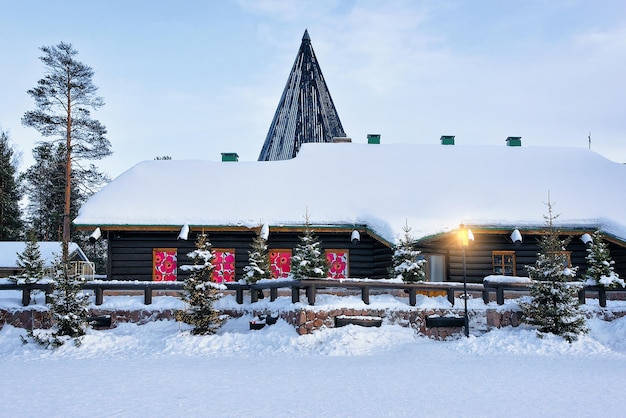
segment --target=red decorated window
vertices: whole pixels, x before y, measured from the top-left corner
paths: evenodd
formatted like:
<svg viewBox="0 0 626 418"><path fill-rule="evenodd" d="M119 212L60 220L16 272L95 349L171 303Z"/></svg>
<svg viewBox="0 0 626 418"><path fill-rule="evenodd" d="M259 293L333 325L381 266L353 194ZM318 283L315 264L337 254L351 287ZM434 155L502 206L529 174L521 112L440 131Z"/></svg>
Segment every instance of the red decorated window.
<svg viewBox="0 0 626 418"><path fill-rule="evenodd" d="M292 251L289 249L271 249L269 252L271 275L272 273L272 278L282 278L286 277L290 274L291 268L290 264L291 262Z"/></svg>
<svg viewBox="0 0 626 418"><path fill-rule="evenodd" d="M213 271L213 275L212 280L217 283L230 282L235 280L235 249L213 249L214 256L213 263L215 267Z"/></svg>
<svg viewBox="0 0 626 418"><path fill-rule="evenodd" d="M154 281L177 281L177 248L153 248L153 263L152 276Z"/></svg>
<svg viewBox="0 0 626 418"><path fill-rule="evenodd" d="M328 262L329 268L329 278L334 279L343 279L349 277L348 270L348 250L336 249L327 249L326 252L326 257Z"/></svg>

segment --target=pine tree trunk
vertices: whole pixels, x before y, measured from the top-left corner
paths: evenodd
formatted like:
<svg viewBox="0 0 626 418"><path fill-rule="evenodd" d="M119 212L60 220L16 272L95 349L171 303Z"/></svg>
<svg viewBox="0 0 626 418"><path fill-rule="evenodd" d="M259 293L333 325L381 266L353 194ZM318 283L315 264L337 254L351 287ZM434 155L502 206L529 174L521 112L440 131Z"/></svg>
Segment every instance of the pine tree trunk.
<svg viewBox="0 0 626 418"><path fill-rule="evenodd" d="M71 129L72 125L71 112L71 97L69 93L70 89L70 80L68 77L67 113L66 144L65 190L65 202L63 218L63 250L62 259L65 264L69 261L68 244L70 240L70 218L71 196Z"/></svg>

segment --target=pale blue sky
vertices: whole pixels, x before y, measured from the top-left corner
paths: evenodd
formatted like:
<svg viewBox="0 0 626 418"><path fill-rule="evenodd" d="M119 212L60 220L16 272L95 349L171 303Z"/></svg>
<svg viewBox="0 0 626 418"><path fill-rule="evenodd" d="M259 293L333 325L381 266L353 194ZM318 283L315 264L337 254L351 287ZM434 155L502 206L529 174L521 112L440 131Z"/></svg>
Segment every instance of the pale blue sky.
<svg viewBox="0 0 626 418"><path fill-rule="evenodd" d="M70 41L79 52L78 59L96 70L94 81L107 104L93 115L107 126L115 154L96 164L115 177L138 161L169 154L175 159L220 159L220 152L238 152L241 160L256 160L261 148L305 29L309 30L315 50L345 130L354 142L366 142L367 133L381 133L383 143L438 143L440 135L456 135L458 144L491 144L503 146L507 136L521 136L524 146L546 145L587 147L588 132L592 133L592 149L613 160L626 163L626 82L626 4L623 0L607 1L452 1L247 0L219 1L17 1L0 0L0 48L3 58L0 72L0 124L23 154L22 170L32 163L31 148L40 137L34 129L21 127L21 116L35 104L26 93L44 74L38 47Z"/></svg>

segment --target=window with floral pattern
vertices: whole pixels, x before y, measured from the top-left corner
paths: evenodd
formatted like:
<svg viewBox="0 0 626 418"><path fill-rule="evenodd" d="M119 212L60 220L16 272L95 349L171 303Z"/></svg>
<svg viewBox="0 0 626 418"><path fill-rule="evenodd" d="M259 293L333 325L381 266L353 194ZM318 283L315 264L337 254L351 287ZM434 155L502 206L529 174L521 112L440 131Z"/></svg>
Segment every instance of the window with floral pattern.
<svg viewBox="0 0 626 418"><path fill-rule="evenodd" d="M177 248L153 248L153 266L152 273L153 281L177 281Z"/></svg>
<svg viewBox="0 0 626 418"><path fill-rule="evenodd" d="M326 257L328 262L329 268L329 278L334 279L343 279L349 277L348 270L348 250L338 249L326 249Z"/></svg>
<svg viewBox="0 0 626 418"><path fill-rule="evenodd" d="M272 278L282 278L286 277L290 274L291 268L290 264L291 262L292 250L288 249L270 249L269 252L271 275L272 273Z"/></svg>
<svg viewBox="0 0 626 418"><path fill-rule="evenodd" d="M235 280L235 249L213 249L214 256L213 263L214 267L212 280L217 283L231 282Z"/></svg>

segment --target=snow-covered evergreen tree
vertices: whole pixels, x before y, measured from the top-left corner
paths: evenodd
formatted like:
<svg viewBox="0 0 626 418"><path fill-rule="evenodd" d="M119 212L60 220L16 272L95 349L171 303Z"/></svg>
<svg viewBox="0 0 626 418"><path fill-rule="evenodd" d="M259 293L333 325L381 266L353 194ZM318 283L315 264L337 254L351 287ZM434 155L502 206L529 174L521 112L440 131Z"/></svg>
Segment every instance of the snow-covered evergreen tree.
<svg viewBox="0 0 626 418"><path fill-rule="evenodd" d="M49 307L53 326L50 330L43 330L31 331L30 335L39 343L47 346L57 347L72 339L77 347L81 342L81 337L85 335L88 325L87 319L88 315L89 295L83 291L84 279L73 273L70 264L58 257L54 266L52 293L50 297ZM66 241L62 245L67 246ZM63 250L67 253L67 247Z"/></svg>
<svg viewBox="0 0 626 418"><path fill-rule="evenodd" d="M390 270L390 274L391 278L401 279L405 282L415 282L424 281L426 277L425 270L426 260L420 256L421 252L415 249L415 239L410 235L411 228L407 225L403 226L404 236L400 238L394 247L394 252L392 256L392 266Z"/></svg>
<svg viewBox="0 0 626 418"><path fill-rule="evenodd" d="M584 276L586 285L593 286L604 286L608 288L624 287L625 283L614 270L614 262L611 257L608 245L604 240L601 232L598 230L593 234L593 238L587 251L588 253L586 257L588 268Z"/></svg>
<svg viewBox="0 0 626 418"><path fill-rule="evenodd" d="M17 174L17 170L19 159L19 154L16 154L10 142L8 133L0 129L0 241L9 241L19 239L23 224L19 202L22 197L22 189L20 180Z"/></svg>
<svg viewBox="0 0 626 418"><path fill-rule="evenodd" d="M580 334L587 332L586 321L580 310L576 287L567 284L576 277L577 267L570 267L564 250L569 240L561 240L553 224L555 217L552 212L552 203L548 201L548 216L544 216L547 224L547 230L541 238L539 244L541 250L534 265L526 267L532 282L530 289L531 301L520 303L528 324L537 326L539 336L545 333L550 333L561 336L569 342L576 340Z"/></svg>
<svg viewBox="0 0 626 418"><path fill-rule="evenodd" d="M321 278L327 278L329 269L328 262L324 251L321 246L321 243L310 226L308 212L305 216L305 229L303 235L299 237L300 242L296 247L293 252L291 260L291 273L294 279Z"/></svg>
<svg viewBox="0 0 626 418"><path fill-rule="evenodd" d="M271 279L271 273L267 241L262 233L262 226L259 226L257 233L252 242L252 251L249 251L249 259L248 264L244 268L244 277L247 283L254 283L263 279Z"/></svg>
<svg viewBox="0 0 626 418"><path fill-rule="evenodd" d="M44 261L41 257L41 253L35 232L33 230L29 230L27 234L28 241L26 241L26 245L24 251L21 253L17 253L17 266L21 268L22 270L19 275L10 277L10 279L18 284L28 284L35 283L44 277Z"/></svg>
<svg viewBox="0 0 626 418"><path fill-rule="evenodd" d="M191 273L185 280L184 288L185 292L183 299L189 306L186 310L177 311L174 316L177 320L193 326L191 333L195 335L201 335L214 334L224 321L220 311L214 308L213 304L222 297L221 291L225 290L225 286L212 281L212 275L215 267L212 263L215 256L212 250L212 245L205 233L198 235L195 245L196 249L186 255L193 259L193 265L182 266L181 269L191 271Z"/></svg>

